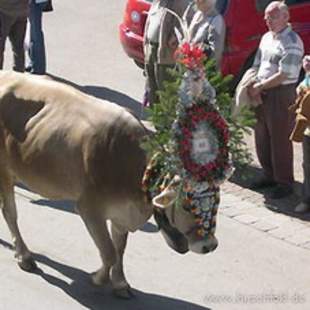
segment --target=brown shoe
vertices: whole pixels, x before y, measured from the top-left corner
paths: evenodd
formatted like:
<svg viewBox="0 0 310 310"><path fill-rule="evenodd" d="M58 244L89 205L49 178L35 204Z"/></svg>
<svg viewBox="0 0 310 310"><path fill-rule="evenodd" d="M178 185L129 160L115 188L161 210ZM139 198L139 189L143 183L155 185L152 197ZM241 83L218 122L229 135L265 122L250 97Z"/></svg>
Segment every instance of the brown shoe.
<svg viewBox="0 0 310 310"><path fill-rule="evenodd" d="M284 198L290 196L293 192L292 186L289 185L279 184L269 193L268 197L271 199L279 199Z"/></svg>
<svg viewBox="0 0 310 310"><path fill-rule="evenodd" d="M301 202L296 206L294 211L297 213L304 213L310 211L310 205L304 202Z"/></svg>
<svg viewBox="0 0 310 310"><path fill-rule="evenodd" d="M255 181L250 185L250 189L256 190L257 189L262 189L264 188L276 186L278 184L275 181L269 178L265 177L261 177Z"/></svg>

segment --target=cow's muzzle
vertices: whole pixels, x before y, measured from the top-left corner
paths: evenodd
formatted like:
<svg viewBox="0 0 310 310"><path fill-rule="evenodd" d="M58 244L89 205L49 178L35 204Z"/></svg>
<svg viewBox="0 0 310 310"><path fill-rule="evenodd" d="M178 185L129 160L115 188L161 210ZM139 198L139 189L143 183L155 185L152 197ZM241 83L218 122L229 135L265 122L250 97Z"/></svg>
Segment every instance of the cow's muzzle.
<svg viewBox="0 0 310 310"><path fill-rule="evenodd" d="M189 244L189 249L193 252L200 254L206 254L212 252L216 249L218 245L218 241L216 237L214 235L210 235L205 239L194 242Z"/></svg>
<svg viewBox="0 0 310 310"><path fill-rule="evenodd" d="M172 249L181 254L185 254L189 251L188 242L185 236L174 227L172 226L171 225L164 211L157 208L154 208L154 218L158 226L158 227L167 243Z"/></svg>

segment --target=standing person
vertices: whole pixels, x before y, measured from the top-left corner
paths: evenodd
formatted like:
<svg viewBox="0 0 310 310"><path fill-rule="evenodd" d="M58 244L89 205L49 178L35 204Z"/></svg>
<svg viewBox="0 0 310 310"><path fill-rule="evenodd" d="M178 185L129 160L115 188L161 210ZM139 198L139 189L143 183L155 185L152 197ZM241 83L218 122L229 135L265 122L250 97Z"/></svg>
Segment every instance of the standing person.
<svg viewBox="0 0 310 310"><path fill-rule="evenodd" d="M174 11L177 15L182 16L186 8L190 2L190 0L154 0L150 9L146 23L144 35L145 70L148 86L148 101L151 105L159 101L156 92L163 89L163 81L169 80L169 74L166 69L175 67L174 53L178 45L176 35L174 30L180 26L176 17L166 12L166 8Z"/></svg>
<svg viewBox="0 0 310 310"><path fill-rule="evenodd" d="M193 43L203 43L203 48L206 55L210 58L215 58L216 62L217 68L220 69L221 61L224 48L225 36L226 29L224 20L221 14L219 14L216 8L216 0L193 0L197 7L197 11L193 17L191 24L190 23L191 41Z"/></svg>
<svg viewBox="0 0 310 310"><path fill-rule="evenodd" d="M30 0L30 13L29 17L30 27L30 33L29 56L30 62L29 66L27 66L26 70L32 73L37 74L46 74L46 53L45 48L44 35L42 25L42 12L48 10L52 10L51 4L51 0Z"/></svg>
<svg viewBox="0 0 310 310"><path fill-rule="evenodd" d="M24 42L26 30L28 10L29 10L29 0L1 0L0 3L0 69L3 69L4 53L5 45L7 37L9 37L12 46L14 63L13 64L13 70L23 72L25 68L25 63Z"/></svg>
<svg viewBox="0 0 310 310"><path fill-rule="evenodd" d="M262 104L256 108L256 113L257 121L255 129L255 139L256 149L259 161L263 169L264 177L253 184L252 188L261 188L270 186L274 186L270 194L270 198L275 199L279 199L290 195L293 191L292 187L293 181L293 155L292 142L288 139L294 123L294 115L288 111L288 107L295 101L296 95L296 83L298 79L304 51L303 44L300 38L291 28L289 24L289 14L288 7L281 1L273 1L265 8L265 20L269 31L262 37L254 62L253 66L257 71L257 82L249 88L249 95L254 98L261 94Z"/></svg>
<svg viewBox="0 0 310 310"><path fill-rule="evenodd" d="M308 125L307 127L303 124L309 124L310 121L310 55L306 55L303 60L303 68L305 72L305 77L303 81L298 85L297 90L298 97L297 102L299 104L297 112L296 123L294 130L291 136L291 140L299 142L302 141L303 155L303 171L304 177L302 189L302 201L296 206L295 211L298 212L303 212L310 211L310 126ZM302 121L300 125L301 125L302 130L298 130L299 124L298 120L299 116ZM303 137L296 136L298 135L303 133Z"/></svg>

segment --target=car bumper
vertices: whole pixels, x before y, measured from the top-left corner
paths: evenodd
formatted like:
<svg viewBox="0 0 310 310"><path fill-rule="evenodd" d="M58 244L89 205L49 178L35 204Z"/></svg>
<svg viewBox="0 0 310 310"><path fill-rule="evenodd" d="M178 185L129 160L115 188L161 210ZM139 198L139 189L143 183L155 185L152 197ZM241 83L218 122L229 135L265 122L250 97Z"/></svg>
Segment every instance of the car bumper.
<svg viewBox="0 0 310 310"><path fill-rule="evenodd" d="M124 50L129 57L134 59L136 61L143 64L144 63L143 42L143 37L132 32L126 25L122 24L119 27L119 35L122 46Z"/></svg>

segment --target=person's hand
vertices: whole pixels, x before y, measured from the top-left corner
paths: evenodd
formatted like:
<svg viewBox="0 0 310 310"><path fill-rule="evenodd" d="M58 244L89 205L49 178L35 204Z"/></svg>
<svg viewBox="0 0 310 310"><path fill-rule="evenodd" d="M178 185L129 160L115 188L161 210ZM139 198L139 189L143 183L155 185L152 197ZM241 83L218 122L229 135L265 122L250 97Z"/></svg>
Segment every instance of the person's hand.
<svg viewBox="0 0 310 310"><path fill-rule="evenodd" d="M254 83L249 85L247 88L248 93L251 98L257 98L260 94L262 90L262 84L260 82L256 82Z"/></svg>

